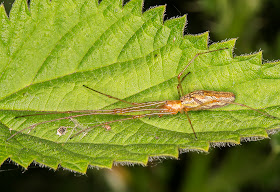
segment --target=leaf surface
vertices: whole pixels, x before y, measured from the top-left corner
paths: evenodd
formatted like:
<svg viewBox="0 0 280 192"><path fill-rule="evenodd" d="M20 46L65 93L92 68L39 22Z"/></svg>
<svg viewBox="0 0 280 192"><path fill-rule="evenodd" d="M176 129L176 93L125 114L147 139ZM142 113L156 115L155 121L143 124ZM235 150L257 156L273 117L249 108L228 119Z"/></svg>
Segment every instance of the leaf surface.
<svg viewBox="0 0 280 192"><path fill-rule="evenodd" d="M25 0L16 0L8 18L2 5L0 9L1 24L0 29L0 122L0 163L9 158L25 168L33 161L55 169L59 166L75 171L85 173L88 166L112 168L113 162L127 164L145 164L154 157L166 156L177 158L180 151L207 151L211 145L239 144L241 140L267 138L269 133L279 129L279 120L266 117L246 108L232 105L214 110L188 112L198 136L198 141L194 136L186 116L182 114L138 119L113 123L109 131L101 126L89 131L86 136L82 134L70 140L69 137L80 130L97 124L123 118L121 115L95 115L76 118L72 121L68 119L38 125L31 131L26 130L7 141L12 134L36 123L67 116L63 114L57 114L16 118L15 117L44 111L92 110L122 108L129 105L83 88L84 84L99 91L130 102L139 102L174 100L178 100L177 85L177 75L196 54L225 47L229 49L205 54L198 56L188 69L192 73L182 82L185 93L197 90L229 91L236 95L236 102L245 104L254 108L263 110L274 116L279 117L280 92L279 62L262 64L262 53L233 57L232 53L235 43L235 39L213 44L208 47L208 33L193 35L182 35L186 22L186 16L163 21L165 6L159 6L142 13L142 0L132 0L124 5L119 0L103 0L99 5L97 1L75 0L60 1L32 0L29 9ZM56 130L62 126L68 127L65 135L58 136Z"/></svg>

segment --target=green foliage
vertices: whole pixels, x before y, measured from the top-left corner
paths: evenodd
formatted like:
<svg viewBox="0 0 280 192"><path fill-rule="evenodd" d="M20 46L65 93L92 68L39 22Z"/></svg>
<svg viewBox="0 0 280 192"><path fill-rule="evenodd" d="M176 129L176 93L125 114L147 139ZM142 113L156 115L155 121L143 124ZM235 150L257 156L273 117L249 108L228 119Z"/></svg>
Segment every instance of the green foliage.
<svg viewBox="0 0 280 192"><path fill-rule="evenodd" d="M278 129L280 121L262 116L254 111L231 105L217 110L190 112L190 117L199 138L195 140L186 116L182 114L171 116L145 118L112 124L112 130L107 131L102 127L95 128L85 136L81 135L69 141L69 136L80 129L111 120L124 118L123 116L109 115L99 115L76 118L76 125L70 120L63 120L39 125L29 132L25 131L6 141L12 134L33 124L66 116L62 114L14 118L18 116L44 111L107 109L128 106L120 102L87 90L81 85L86 85L100 91L131 102L140 102L178 99L177 87L177 75L192 58L198 53L226 47L229 49L199 56L189 67L190 74L183 83L184 92L199 90L230 91L236 95L236 102L245 104L258 109L264 108L270 114L279 117L280 113L278 106L280 102L279 85L279 63L262 64L262 56L261 52L245 56L232 57L232 51L235 43L234 39L208 46L208 33L182 36L186 21L186 16L172 19L163 22L164 6L160 6L142 13L142 0L132 0L124 6L117 0L103 0L99 5L97 1L78 0L74 1L48 1L32 0L29 10L25 0L17 0L14 4L8 19L3 6L0 10L1 21L0 30L0 68L1 72L0 87L0 118L1 122L0 133L0 163L9 158L26 168L32 160L55 169L59 166L79 172L85 172L89 165L110 168L114 162L146 164L150 157L166 156L178 158L179 151L208 151L211 143L215 145L238 144L242 138L268 138L267 131ZM56 130L62 126L69 127L66 135L60 136L56 135Z"/></svg>

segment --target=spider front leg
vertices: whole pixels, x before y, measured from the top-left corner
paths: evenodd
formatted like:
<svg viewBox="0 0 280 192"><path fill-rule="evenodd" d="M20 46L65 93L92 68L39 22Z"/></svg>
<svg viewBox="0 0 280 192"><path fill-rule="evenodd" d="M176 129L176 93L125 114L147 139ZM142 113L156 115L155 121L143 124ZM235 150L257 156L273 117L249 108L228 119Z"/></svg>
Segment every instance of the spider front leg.
<svg viewBox="0 0 280 192"><path fill-rule="evenodd" d="M178 79L177 92L178 90L179 100L184 94L182 86L182 83L186 76L190 74L192 72L188 72L187 74L183 76L182 81L181 78L182 73L180 73L177 77Z"/></svg>
<svg viewBox="0 0 280 192"><path fill-rule="evenodd" d="M181 77L186 70L189 66L192 62L193 63L196 58L200 55L209 53L217 51L219 51L224 50L229 48L222 48L220 49L212 50L205 52L197 53L188 63L183 70L179 73L177 77L178 81L177 89L178 91L179 98L180 100L181 96L184 96L184 92L182 86L182 82L189 73L190 75L190 73L189 71L186 75L185 74L181 80Z"/></svg>

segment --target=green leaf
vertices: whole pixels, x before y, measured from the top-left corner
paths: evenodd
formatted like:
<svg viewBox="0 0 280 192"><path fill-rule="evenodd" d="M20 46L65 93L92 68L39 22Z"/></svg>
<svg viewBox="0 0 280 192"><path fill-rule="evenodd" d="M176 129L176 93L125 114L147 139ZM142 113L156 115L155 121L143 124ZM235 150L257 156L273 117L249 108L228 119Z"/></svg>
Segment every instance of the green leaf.
<svg viewBox="0 0 280 192"><path fill-rule="evenodd" d="M97 1L87 0L32 0L29 9L25 0L16 0L8 18L2 5L0 9L1 22L0 29L0 109L1 126L0 131L0 163L9 158L25 168L33 161L55 169L60 165L65 168L82 173L86 172L88 166L111 168L113 163L130 164L145 164L154 157L168 156L177 158L181 151L208 151L211 145L239 144L241 140L247 140L267 138L269 133L279 129L280 120L266 117L246 108L232 105L214 110L188 112L198 136L196 140L186 116L181 114L167 116L136 119L111 124L111 131L101 126L89 131L87 135L82 134L70 140L69 137L80 130L103 122L126 118L120 115L97 115L80 117L73 120L66 119L39 125L29 132L26 130L7 140L12 134L34 124L66 116L65 114L57 114L16 118L14 117L46 111L114 109L129 105L86 89L82 85L86 85L104 93L132 102L178 100L177 85L177 75L196 54L203 52L227 47L228 49L200 55L187 69L191 72L182 83L185 92L200 90L228 91L236 94L236 101L257 109L261 109L276 117L280 116L279 104L280 100L279 62L262 64L262 52L232 58L235 39L213 44L208 47L208 32L197 35L182 35L186 22L186 16L163 21L165 6L159 6L142 13L142 0L132 0L123 6L121 0L103 0L99 5ZM56 130L62 126L68 127L65 135L58 136Z"/></svg>

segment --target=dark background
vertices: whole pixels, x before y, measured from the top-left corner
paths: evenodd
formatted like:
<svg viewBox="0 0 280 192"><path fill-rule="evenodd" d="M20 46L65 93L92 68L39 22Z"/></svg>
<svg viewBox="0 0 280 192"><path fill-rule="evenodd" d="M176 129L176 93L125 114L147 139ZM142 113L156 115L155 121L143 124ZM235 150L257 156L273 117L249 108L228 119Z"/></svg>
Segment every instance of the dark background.
<svg viewBox="0 0 280 192"><path fill-rule="evenodd" d="M31 164L29 168L25 170L11 162L7 161L0 167L0 187L1 191L84 191L163 191L269 191L280 191L280 175L279 150L276 144L278 135L271 140L244 143L240 146L211 149L209 154L199 154L195 152L181 154L179 160L158 160L151 163L146 167L138 166L116 166L111 170L90 168L85 175L76 174L61 168L55 171L47 168L41 168L37 165ZM152 0L145 0L144 11L155 5L167 5L165 19L188 14L188 24L185 34L195 34L210 31L211 42L221 41L227 39L239 37L235 49L235 55L243 54L263 50L265 60L275 60L280 58L280 27L279 23L280 15L280 0ZM12 0L2 0L8 13L12 4Z"/></svg>

